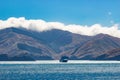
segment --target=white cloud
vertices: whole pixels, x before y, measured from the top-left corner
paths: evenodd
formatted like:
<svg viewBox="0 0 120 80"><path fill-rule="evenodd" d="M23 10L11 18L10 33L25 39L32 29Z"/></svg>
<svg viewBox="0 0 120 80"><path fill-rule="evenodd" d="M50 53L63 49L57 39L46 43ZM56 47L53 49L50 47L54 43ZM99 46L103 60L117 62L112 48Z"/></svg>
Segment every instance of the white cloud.
<svg viewBox="0 0 120 80"><path fill-rule="evenodd" d="M112 12L108 12L108 15L112 15Z"/></svg>
<svg viewBox="0 0 120 80"><path fill-rule="evenodd" d="M112 20L109 22L112 24L114 24L114 21Z"/></svg>
<svg viewBox="0 0 120 80"><path fill-rule="evenodd" d="M30 19L32 20L27 20L23 17L18 18L12 17L6 20L0 20L0 29L2 29L12 27L21 27L31 30L38 31L42 32L43 31L54 29L58 29L68 31L74 33L80 34L83 35L87 35L91 36L101 33L108 34L115 37L119 37L120 39L120 30L118 28L119 25L118 24L114 24L114 25L110 27L99 25L101 24L95 24L91 26L87 26L87 25L85 26L72 24L70 25L64 25L63 23L57 22L47 22L43 20L34 20Z"/></svg>

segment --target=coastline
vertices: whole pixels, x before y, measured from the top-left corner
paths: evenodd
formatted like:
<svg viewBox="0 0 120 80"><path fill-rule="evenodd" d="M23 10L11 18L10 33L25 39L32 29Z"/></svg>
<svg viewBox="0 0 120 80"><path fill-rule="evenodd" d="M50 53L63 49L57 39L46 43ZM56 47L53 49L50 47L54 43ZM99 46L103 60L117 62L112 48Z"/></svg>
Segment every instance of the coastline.
<svg viewBox="0 0 120 80"><path fill-rule="evenodd" d="M92 64L96 63L94 64L101 63L120 63L120 61L110 61L112 60L108 61L99 61L85 60L70 60L67 62L59 62L59 60L41 60L37 61L0 61L0 64Z"/></svg>

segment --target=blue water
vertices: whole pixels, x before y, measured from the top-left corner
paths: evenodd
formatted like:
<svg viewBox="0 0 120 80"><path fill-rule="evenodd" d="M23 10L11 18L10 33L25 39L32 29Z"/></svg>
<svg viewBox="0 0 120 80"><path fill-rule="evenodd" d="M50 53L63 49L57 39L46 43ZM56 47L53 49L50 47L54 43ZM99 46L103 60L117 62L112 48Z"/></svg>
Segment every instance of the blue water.
<svg viewBox="0 0 120 80"><path fill-rule="evenodd" d="M69 64L65 63L67 64L0 64L0 80L120 80L120 64L118 63L108 63L100 64L102 63L96 64L77 64L79 63L75 64Z"/></svg>

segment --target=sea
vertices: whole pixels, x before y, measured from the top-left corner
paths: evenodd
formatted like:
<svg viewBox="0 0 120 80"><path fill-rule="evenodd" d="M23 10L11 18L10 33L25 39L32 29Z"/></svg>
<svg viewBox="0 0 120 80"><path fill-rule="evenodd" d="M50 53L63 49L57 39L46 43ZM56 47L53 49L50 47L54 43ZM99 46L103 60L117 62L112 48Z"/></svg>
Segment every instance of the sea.
<svg viewBox="0 0 120 80"><path fill-rule="evenodd" d="M22 62L14 61L1 61L0 64L0 80L120 80L120 61L83 61L79 60L73 61L68 61L67 63L56 61L58 60L55 60L51 61L20 61Z"/></svg>

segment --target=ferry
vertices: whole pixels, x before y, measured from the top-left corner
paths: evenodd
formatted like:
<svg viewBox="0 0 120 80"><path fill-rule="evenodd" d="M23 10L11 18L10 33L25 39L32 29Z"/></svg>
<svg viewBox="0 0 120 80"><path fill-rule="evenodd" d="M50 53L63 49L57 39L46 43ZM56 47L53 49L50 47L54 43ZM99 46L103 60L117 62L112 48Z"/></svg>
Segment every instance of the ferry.
<svg viewBox="0 0 120 80"><path fill-rule="evenodd" d="M58 61L63 62L68 62L68 57L66 56L62 56L60 60Z"/></svg>

